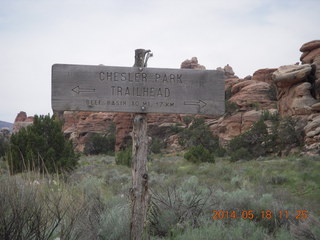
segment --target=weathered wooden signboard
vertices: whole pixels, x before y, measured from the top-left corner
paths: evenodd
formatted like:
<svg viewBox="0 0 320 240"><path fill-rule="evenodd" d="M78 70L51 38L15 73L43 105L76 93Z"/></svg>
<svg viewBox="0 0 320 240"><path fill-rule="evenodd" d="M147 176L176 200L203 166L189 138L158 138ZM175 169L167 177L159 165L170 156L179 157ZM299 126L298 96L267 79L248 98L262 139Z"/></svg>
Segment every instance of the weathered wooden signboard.
<svg viewBox="0 0 320 240"><path fill-rule="evenodd" d="M197 114L220 115L224 114L224 80L222 72L213 70L168 69L156 68L128 67L120 67L97 65L80 65L56 64L52 66L52 107L54 111L64 111L68 110L81 111L115 112L172 113Z"/></svg>

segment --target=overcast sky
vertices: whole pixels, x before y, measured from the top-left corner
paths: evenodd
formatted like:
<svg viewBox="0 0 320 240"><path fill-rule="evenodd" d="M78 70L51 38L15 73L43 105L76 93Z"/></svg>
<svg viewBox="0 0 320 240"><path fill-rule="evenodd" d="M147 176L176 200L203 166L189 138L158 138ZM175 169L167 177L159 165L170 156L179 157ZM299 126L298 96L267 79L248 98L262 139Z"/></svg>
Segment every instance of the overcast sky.
<svg viewBox="0 0 320 240"><path fill-rule="evenodd" d="M230 64L238 77L243 77L253 74L257 69L277 67L297 63L301 55L299 49L303 43L320 38L319 24L320 0L314 0L164 0L56 0L0 0L0 120L13 122L18 111L26 111L28 115L51 113L51 67L54 63L85 64L93 65L100 64L111 66L132 66L134 61L134 49L140 48L151 49L155 56L149 60L148 67L180 68L181 62L194 56L198 57L199 63L205 65L207 69L214 69Z"/></svg>

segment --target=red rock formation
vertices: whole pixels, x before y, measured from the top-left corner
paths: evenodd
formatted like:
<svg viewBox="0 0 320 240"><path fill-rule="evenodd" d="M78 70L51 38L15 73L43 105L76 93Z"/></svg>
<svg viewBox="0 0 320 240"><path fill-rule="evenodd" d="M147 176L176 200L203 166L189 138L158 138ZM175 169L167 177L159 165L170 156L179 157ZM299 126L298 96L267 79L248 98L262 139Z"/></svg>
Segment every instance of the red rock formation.
<svg viewBox="0 0 320 240"><path fill-rule="evenodd" d="M315 91L315 95L316 99L320 100L320 40L314 40L303 44L300 50L302 54L300 58L301 62L304 63L312 64L313 72L314 70Z"/></svg>
<svg viewBox="0 0 320 240"><path fill-rule="evenodd" d="M312 110L311 106L316 103L316 100L312 97L311 92L311 85L308 81L308 77L311 72L311 67L308 63L303 65L295 65L281 66L278 70L273 73L273 79L278 89L278 102L277 102L280 115L283 117L287 116L304 115L310 114Z"/></svg>
<svg viewBox="0 0 320 240"><path fill-rule="evenodd" d="M278 69L276 68L266 68L264 69L260 69L253 73L252 80L254 80L269 83L267 84L273 85L272 74Z"/></svg>
<svg viewBox="0 0 320 240"><path fill-rule="evenodd" d="M20 111L22 112L18 113L16 118L15 119L13 126L13 133L14 133L18 132L21 128L26 127L32 124L33 122L33 117L29 116L28 118L26 112Z"/></svg>

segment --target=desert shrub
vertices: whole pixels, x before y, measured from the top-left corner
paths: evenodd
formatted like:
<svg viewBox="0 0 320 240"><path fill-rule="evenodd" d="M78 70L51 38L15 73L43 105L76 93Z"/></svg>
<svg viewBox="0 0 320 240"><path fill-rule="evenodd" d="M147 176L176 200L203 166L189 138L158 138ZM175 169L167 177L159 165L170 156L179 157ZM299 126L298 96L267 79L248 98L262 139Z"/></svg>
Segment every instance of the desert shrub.
<svg viewBox="0 0 320 240"><path fill-rule="evenodd" d="M162 150L165 146L165 145L159 138L155 137L154 138L153 136L152 141L150 145L150 151L153 153L157 154L161 152L161 148Z"/></svg>
<svg viewBox="0 0 320 240"><path fill-rule="evenodd" d="M122 150L121 151L116 153L116 157L115 158L116 164L120 165L124 165L130 167L131 167L132 157L132 149L130 148L126 148L128 149Z"/></svg>
<svg viewBox="0 0 320 240"><path fill-rule="evenodd" d="M183 121L187 126L192 122L193 118L192 116L188 115L187 116L183 116L182 119Z"/></svg>
<svg viewBox="0 0 320 240"><path fill-rule="evenodd" d="M215 150L214 154L219 157L224 157L227 151L226 150L226 149L220 146Z"/></svg>
<svg viewBox="0 0 320 240"><path fill-rule="evenodd" d="M294 147L298 147L302 145L303 143L304 136L303 135L303 130L298 128L298 119L295 119L291 117L287 117L283 119L282 119L278 127L278 136L280 145L282 149L286 148L287 147L291 148Z"/></svg>
<svg viewBox="0 0 320 240"><path fill-rule="evenodd" d="M256 110L257 111L261 109L261 107L259 103L257 102L252 102L254 103L250 103L249 102L248 107L250 107Z"/></svg>
<svg viewBox="0 0 320 240"><path fill-rule="evenodd" d="M213 163L215 162L214 157L214 155L208 150L201 145L197 145L197 146L192 147L189 151L185 153L184 158L189 161L194 163L207 162Z"/></svg>
<svg viewBox="0 0 320 240"><path fill-rule="evenodd" d="M210 197L213 193L208 188L200 187L198 177L192 176L181 183L174 183L168 184L153 190L152 195L151 204L148 213L148 228L151 235L162 237L173 235L174 230L178 229L183 230L188 226L195 227L201 226L201 221L202 217L210 212L211 208Z"/></svg>
<svg viewBox="0 0 320 240"><path fill-rule="evenodd" d="M247 160L251 158L252 156L248 150L247 148L242 147L230 153L230 160L231 162L235 162L239 160Z"/></svg>
<svg viewBox="0 0 320 240"><path fill-rule="evenodd" d="M177 134L183 131L183 127L182 129L181 124L177 123L174 123L176 124L170 126L169 131L170 129L170 133L175 134Z"/></svg>
<svg viewBox="0 0 320 240"><path fill-rule="evenodd" d="M72 143L64 137L62 130L62 123L53 116L51 118L49 115L43 116L37 116L36 114L32 125L22 129L17 133L13 134L10 139L10 147L6 155L6 159L12 173L20 172L26 170L38 170L41 172L60 172L64 170L70 170L76 166L78 158L73 149Z"/></svg>
<svg viewBox="0 0 320 240"><path fill-rule="evenodd" d="M267 151L266 144L268 138L268 134L267 127L263 120L261 119L255 123L250 130L232 139L229 144L229 153L233 156L232 161L236 161L241 159L243 157L247 158L246 159L265 155Z"/></svg>
<svg viewBox="0 0 320 240"><path fill-rule="evenodd" d="M127 198L115 197L108 202L106 210L103 213L101 217L101 228L99 232L100 239L117 240L121 240L130 239L130 216L131 212L129 203Z"/></svg>
<svg viewBox="0 0 320 240"><path fill-rule="evenodd" d="M275 101L277 101L277 89L275 85L270 85L272 86L268 89L270 90L267 90L267 96L268 96L270 100Z"/></svg>
<svg viewBox="0 0 320 240"><path fill-rule="evenodd" d="M97 220L99 213L92 199L85 199L86 195L78 192L72 191L61 184L55 181L48 182L43 179L38 178L33 181L30 172L28 178L4 176L0 180L0 223L0 239L24 239L28 240L35 239L43 240L48 239L97 239L98 229L94 228L97 223L93 221L93 215Z"/></svg>
<svg viewBox="0 0 320 240"><path fill-rule="evenodd" d="M230 115L237 111L239 108L239 106L234 102L230 101L226 100L228 101L225 101L225 113L228 115Z"/></svg>
<svg viewBox="0 0 320 240"><path fill-rule="evenodd" d="M232 87L230 87L226 89L225 92L225 100L228 101L232 96L232 92L231 91Z"/></svg>
<svg viewBox="0 0 320 240"><path fill-rule="evenodd" d="M212 135L209 128L205 123L205 119L203 118L194 118L191 123L190 123L188 128L183 129L183 131L179 133L179 144L185 147L186 148L190 148L196 146L201 145L211 153L215 153L217 151L222 151L220 145L219 147L219 142L218 137Z"/></svg>
<svg viewBox="0 0 320 240"><path fill-rule="evenodd" d="M263 111L260 118L264 121L269 120L270 120L274 123L275 123L279 122L280 118L280 116L278 112L277 111L273 113L272 113L267 110Z"/></svg>
<svg viewBox="0 0 320 240"><path fill-rule="evenodd" d="M114 155L115 143L115 124L113 123L114 124L110 124L108 131L106 134L93 134L89 140L87 142L85 146L84 153L88 155L94 155L101 154Z"/></svg>

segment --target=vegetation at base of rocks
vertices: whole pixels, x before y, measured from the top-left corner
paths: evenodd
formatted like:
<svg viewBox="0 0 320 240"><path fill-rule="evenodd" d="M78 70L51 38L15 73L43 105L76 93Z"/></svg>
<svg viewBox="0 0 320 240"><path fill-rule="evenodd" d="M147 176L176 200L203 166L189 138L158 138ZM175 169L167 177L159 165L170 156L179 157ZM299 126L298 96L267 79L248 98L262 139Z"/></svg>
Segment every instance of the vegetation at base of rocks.
<svg viewBox="0 0 320 240"><path fill-rule="evenodd" d="M180 123L175 123L175 124L170 126L169 130L170 134L177 134L183 131L183 128L182 128Z"/></svg>
<svg viewBox="0 0 320 240"><path fill-rule="evenodd" d="M271 85L271 86L267 92L267 96L268 96L270 100L275 101L277 101L277 89L275 85Z"/></svg>
<svg viewBox="0 0 320 240"><path fill-rule="evenodd" d="M218 155L220 155L224 154L224 150L219 146L219 142L218 137L213 136L210 131L209 127L205 124L205 119L200 117L196 117L192 119L192 120L189 124L188 128L184 128L179 134L179 144L187 149L192 148L197 146L199 149L199 145L201 146L211 154ZM193 151L196 151L197 148L194 148ZM196 154L192 154L190 155L194 155Z"/></svg>
<svg viewBox="0 0 320 240"><path fill-rule="evenodd" d="M62 132L62 124L54 116L50 117L49 115L43 116L36 116L34 118L33 124L25 128L22 128L19 132L12 135L10 139L10 145L5 157L10 169L10 173L16 173L24 171L30 171L30 170L50 173L54 173L73 169L77 163L78 157L73 148L71 141L66 140Z"/></svg>
<svg viewBox="0 0 320 240"><path fill-rule="evenodd" d="M165 148L165 146L164 142L160 139L156 137L153 137L150 145L150 151L155 154L157 154L161 153L161 150Z"/></svg>
<svg viewBox="0 0 320 240"><path fill-rule="evenodd" d="M114 123L111 123L106 134L99 134L97 133L93 134L90 138L86 143L85 147L84 152L87 155L94 155L101 154L114 155L116 136L115 138L116 127Z"/></svg>
<svg viewBox="0 0 320 240"><path fill-rule="evenodd" d="M115 160L116 164L131 167L132 157L132 148L130 147L131 148L127 148L116 153Z"/></svg>
<svg viewBox="0 0 320 240"><path fill-rule="evenodd" d="M258 102L254 102L252 103L248 103L248 107L252 108L257 111L261 109L261 107L259 103Z"/></svg>
<svg viewBox="0 0 320 240"><path fill-rule="evenodd" d="M235 162L239 160L248 160L253 157L252 156L252 155L247 148L242 147L230 153L230 160L231 162Z"/></svg>
<svg viewBox="0 0 320 240"><path fill-rule="evenodd" d="M190 148L189 151L185 153L184 158L189 161L194 163L198 163L205 162L214 163L215 161L213 153L212 153L207 149L202 146L204 145L198 145Z"/></svg>
<svg viewBox="0 0 320 240"><path fill-rule="evenodd" d="M287 155L290 151L290 150L296 147L301 147L303 143L303 130L298 123L299 119L295 119L291 117L288 117L281 119L277 113L271 113L265 110L262 114L259 120L253 124L252 128L246 132L240 135L235 137L229 142L228 151L232 162L240 160L248 160L273 153L282 152ZM272 125L268 127L265 122L269 120Z"/></svg>
<svg viewBox="0 0 320 240"><path fill-rule="evenodd" d="M228 101L232 96L232 90L231 92L232 87L230 87L226 89L225 92L225 100Z"/></svg>

